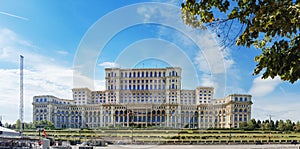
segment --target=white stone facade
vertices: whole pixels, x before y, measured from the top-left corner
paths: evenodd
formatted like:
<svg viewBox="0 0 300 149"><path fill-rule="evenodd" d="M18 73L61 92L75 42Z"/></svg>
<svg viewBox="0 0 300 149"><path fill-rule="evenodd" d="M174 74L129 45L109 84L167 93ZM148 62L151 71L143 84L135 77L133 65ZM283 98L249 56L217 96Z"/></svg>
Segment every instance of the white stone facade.
<svg viewBox="0 0 300 149"><path fill-rule="evenodd" d="M61 99L50 95L36 96L33 97L33 121L47 120L53 122L57 128L78 128L87 127L92 128L113 126L114 128L119 126L126 127L133 125L137 125L145 127L156 126L160 127L189 128L221 128L238 127L241 122L248 122L251 117L251 95L239 94L233 94L221 99L213 99L214 88L210 87L198 87L194 90L185 90L181 89L181 68L177 67L169 67L165 68L151 68L131 69L109 68L105 69L106 73L106 83L104 91L92 91L87 88L73 88L73 100Z"/></svg>

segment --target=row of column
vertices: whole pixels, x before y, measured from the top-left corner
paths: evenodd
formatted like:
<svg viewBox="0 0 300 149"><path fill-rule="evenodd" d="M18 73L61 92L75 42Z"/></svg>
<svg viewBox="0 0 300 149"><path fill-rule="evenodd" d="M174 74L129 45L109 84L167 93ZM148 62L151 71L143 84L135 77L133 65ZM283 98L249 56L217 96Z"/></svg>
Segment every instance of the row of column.
<svg viewBox="0 0 300 149"><path fill-rule="evenodd" d="M56 114L54 114L54 123L56 127L62 127L63 123L67 127L74 127L85 127L87 123L89 128L112 126L116 127L117 125L122 126L129 126L133 124L141 124L145 126L155 125L165 127L172 127L179 128L188 125L193 128L195 127L199 128L202 124L207 124L215 126L220 127L219 125L225 124L224 118L223 114L217 117L214 116L212 122L204 122L206 121L201 122L200 116L206 117L206 115L195 115L189 111L188 113L184 112L185 113L181 114L181 110L178 110L179 114L170 113L169 107L166 107L164 114L160 113L158 116L156 112L155 115L152 113L153 109L147 109L145 112L145 109L135 110L131 110L131 113L125 113L121 115L115 114L115 109L112 105L108 108L101 106L99 111L111 111L107 113L100 112L100 116L98 113L95 116L93 111L92 115L90 115L89 112L82 112L81 119L80 121L79 116L78 114L78 120L76 123L74 117L74 122L71 122L71 116L68 116L68 124L66 121L57 123L57 118L58 118ZM139 110L144 112L147 114L138 114ZM48 116L49 120L51 119L51 116ZM190 120L187 123L186 119ZM128 108L126 111L130 111ZM217 118L217 123L215 120ZM136 117L136 119L133 118Z"/></svg>

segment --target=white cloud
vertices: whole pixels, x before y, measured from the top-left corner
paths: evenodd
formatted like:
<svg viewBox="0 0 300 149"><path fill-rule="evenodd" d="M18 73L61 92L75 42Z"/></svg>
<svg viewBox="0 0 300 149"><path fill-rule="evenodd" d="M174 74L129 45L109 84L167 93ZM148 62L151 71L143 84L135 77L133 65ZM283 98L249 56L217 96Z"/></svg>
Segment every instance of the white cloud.
<svg viewBox="0 0 300 149"><path fill-rule="evenodd" d="M57 50L56 52L61 55L65 55L69 54L67 51L63 50Z"/></svg>
<svg viewBox="0 0 300 149"><path fill-rule="evenodd" d="M249 93L250 94L257 97L264 96L272 92L273 92L274 89L282 82L279 77L275 77L274 79L269 78L265 79L262 79L260 75L259 77L255 78L253 81L252 87L250 88Z"/></svg>
<svg viewBox="0 0 300 149"><path fill-rule="evenodd" d="M114 68L119 67L119 64L112 62L102 62L104 63L100 63L99 66L107 68Z"/></svg>
<svg viewBox="0 0 300 149"><path fill-rule="evenodd" d="M222 47L218 44L217 38L215 34L209 31L205 31L198 29L196 29L186 26L181 19L181 13L179 7L174 10L174 5L170 5L170 7L166 7L160 8L161 4L156 6L158 7L145 5L138 8L137 11L144 19L145 22L162 22L162 27L159 28L159 37L163 39L167 39L171 40L174 44L179 45L184 48L184 51L188 53L190 59L194 64L197 68L200 73L199 74L200 85L210 86L214 86L217 90L216 92L222 95L226 89L226 80L227 70L232 69L232 65L235 63L231 56L230 50ZM165 23L170 26L172 29L164 27L164 22Z"/></svg>
<svg viewBox="0 0 300 149"><path fill-rule="evenodd" d="M257 119L264 120L269 118L268 115L272 115L272 119L277 120L281 119L283 120L290 119L294 121L298 121L300 118L300 114L299 116L300 111L299 106L300 106L299 99L299 94L282 92L283 91L279 91L274 94L270 94L262 97L254 97L253 99L254 101L252 107L252 117L256 118Z"/></svg>
<svg viewBox="0 0 300 149"><path fill-rule="evenodd" d="M199 50L195 58L195 62L199 67L200 70L207 73L209 72L213 74L225 74L227 70L231 68L232 64L234 64L233 58L232 60L230 56L231 55L228 49L220 50L223 48L222 47L218 45L218 43L215 38L214 34L209 32L204 32L195 37L199 38L197 40L197 41L201 46L201 50Z"/></svg>
<svg viewBox="0 0 300 149"><path fill-rule="evenodd" d="M105 80L95 80L94 83L95 81L94 85L95 83L95 90L105 90Z"/></svg>
<svg viewBox="0 0 300 149"><path fill-rule="evenodd" d="M211 79L214 77L212 75L208 74L203 74L201 78L200 77L201 83L201 85L206 86L216 87L216 83L212 81L215 79Z"/></svg>
<svg viewBox="0 0 300 149"><path fill-rule="evenodd" d="M54 95L61 98L70 99L71 97L72 79L71 74L72 76L72 71L68 69L60 68L50 68L49 64L49 69L38 70L34 70L24 69L24 94L25 116L25 121L32 121L32 97L38 95ZM0 69L0 84L2 84L0 87L1 92L0 99L0 113L6 116L6 120L11 123L15 121L19 117L18 113L19 101L20 96L19 95L19 69ZM5 111L7 106L11 107L6 110Z"/></svg>
<svg viewBox="0 0 300 149"><path fill-rule="evenodd" d="M33 44L28 41L23 40L18 37L14 32L6 28L0 28L0 49L1 49L5 47L11 47L20 46L35 47Z"/></svg>
<svg viewBox="0 0 300 149"><path fill-rule="evenodd" d="M14 123L19 117L18 111L19 105L19 55L24 55L24 112L24 121L32 121L32 97L38 95L54 95L60 98L70 99L72 94L71 95L71 90L73 86L73 70L70 68L64 66L60 66L54 58L42 55L35 52L34 49L39 49L28 41L21 39L17 34L10 30L5 28L0 29L0 62L6 64L6 68L0 68L0 92L1 90L0 99L0 115L4 115L4 122Z"/></svg>

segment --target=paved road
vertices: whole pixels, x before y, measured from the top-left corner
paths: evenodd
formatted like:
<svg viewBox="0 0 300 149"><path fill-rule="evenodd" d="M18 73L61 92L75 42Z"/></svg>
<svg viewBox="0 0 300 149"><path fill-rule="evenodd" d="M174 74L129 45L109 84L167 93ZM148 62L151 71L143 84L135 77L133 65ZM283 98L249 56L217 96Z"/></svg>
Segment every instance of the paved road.
<svg viewBox="0 0 300 149"><path fill-rule="evenodd" d="M300 149L300 145L279 145L273 144L271 145L110 145L107 147L96 147L96 149L226 149L224 148L229 149Z"/></svg>

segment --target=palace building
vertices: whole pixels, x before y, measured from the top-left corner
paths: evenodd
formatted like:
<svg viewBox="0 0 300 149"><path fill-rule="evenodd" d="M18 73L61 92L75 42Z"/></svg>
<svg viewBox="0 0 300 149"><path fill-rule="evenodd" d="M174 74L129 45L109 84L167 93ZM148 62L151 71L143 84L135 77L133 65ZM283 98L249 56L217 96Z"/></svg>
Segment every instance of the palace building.
<svg viewBox="0 0 300 149"><path fill-rule="evenodd" d="M182 69L178 67L167 67L165 68L142 68L132 69L106 68L105 86L105 90L101 91L92 91L87 88L76 88L72 89L73 95L73 99L61 99L51 95L42 95L33 97L33 121L40 121L45 120L53 122L56 128L80 128L87 127L91 128L104 127L126 127L133 126L149 127L153 126L160 127L187 128L198 128L202 129L211 128L238 128L240 123L249 121L251 117L251 95L241 94L231 94L224 98L218 99L214 99L214 87L197 87L193 90L185 90L181 88L181 73Z"/></svg>

